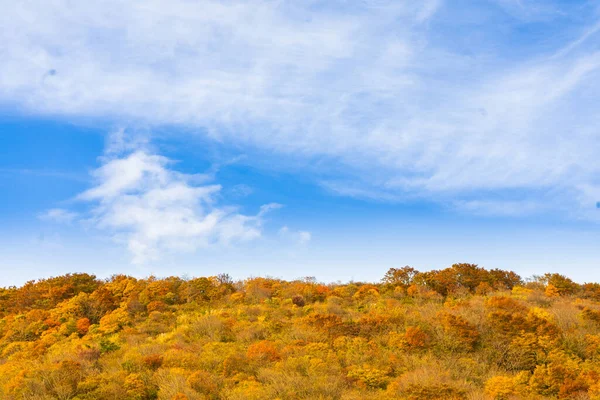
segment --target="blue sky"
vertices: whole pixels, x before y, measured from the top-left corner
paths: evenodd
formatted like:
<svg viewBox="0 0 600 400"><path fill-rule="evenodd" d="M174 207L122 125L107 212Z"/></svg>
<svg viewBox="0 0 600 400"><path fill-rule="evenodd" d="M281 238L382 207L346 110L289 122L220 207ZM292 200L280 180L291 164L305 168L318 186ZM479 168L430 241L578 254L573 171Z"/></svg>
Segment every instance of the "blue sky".
<svg viewBox="0 0 600 400"><path fill-rule="evenodd" d="M60 1L5 4L0 19L0 240L1 286L68 272L85 271L104 277L115 273L198 276L227 272L237 278L260 275L288 278L314 276L323 281L378 280L388 268L409 264L423 271L462 262L515 270L524 276L557 271L581 281L599 281L600 153L600 5L591 1L512 0L462 1L433 0L415 1L171 1L75 3Z"/></svg>

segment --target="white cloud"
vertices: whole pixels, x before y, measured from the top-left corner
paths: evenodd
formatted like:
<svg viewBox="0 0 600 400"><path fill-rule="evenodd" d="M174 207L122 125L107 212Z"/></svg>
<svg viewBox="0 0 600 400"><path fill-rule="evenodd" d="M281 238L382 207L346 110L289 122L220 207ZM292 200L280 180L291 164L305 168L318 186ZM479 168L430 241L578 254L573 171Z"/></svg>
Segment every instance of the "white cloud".
<svg viewBox="0 0 600 400"><path fill-rule="evenodd" d="M312 238L312 234L307 231L297 230L291 230L288 226L284 226L278 231L279 235L283 240L294 243L300 245L305 245L310 242Z"/></svg>
<svg viewBox="0 0 600 400"><path fill-rule="evenodd" d="M77 199L94 204L87 222L100 229L113 234L116 239L125 243L132 255L134 263L143 263L158 259L162 254L170 252L193 251L205 247L251 240L261 236L263 220L266 213L280 206L276 204L263 205L256 216L242 215L236 208L219 205L218 198L222 186L215 184L197 184L196 176L177 172L170 168L172 162L165 157L138 150L115 158L103 157L103 165L94 172L95 186L80 194Z"/></svg>
<svg viewBox="0 0 600 400"><path fill-rule="evenodd" d="M107 137L105 149L105 153L110 156L115 156L129 152L144 149L150 152L150 142L147 134L139 133L135 133L128 132L125 128L121 127L111 132Z"/></svg>
<svg viewBox="0 0 600 400"><path fill-rule="evenodd" d="M528 20L532 20L536 21L549 19L553 17L559 16L564 13L560 6L551 1L545 0L493 0L497 3L507 12L511 15L518 18Z"/></svg>
<svg viewBox="0 0 600 400"><path fill-rule="evenodd" d="M487 19L479 25L467 24L469 7L458 9L452 3L378 0L359 2L290 2L148 1L74 2L70 1L5 3L0 18L0 100L36 113L100 117L145 124L171 124L201 128L208 136L225 143L280 155L282 159L311 160L317 156L336 164L342 176L330 180L338 193L382 193L388 198L416 196L445 201L494 201L485 197L489 191L525 190L533 196L551 187L554 198L530 198L525 201L561 206L570 199L572 208L587 207L582 201L600 170L598 133L600 98L600 53L596 45L597 25L581 28L580 36L556 48L513 57L514 45L506 46L506 39L481 27L495 25ZM109 161L97 172L100 185L82 195L82 199L103 199L156 182L172 179L166 158L139 151L129 157ZM515 17L515 26L523 21L548 20L562 14L561 2L497 0ZM209 194L175 188L172 197L210 198ZM114 149L128 149L115 135Z"/></svg>
<svg viewBox="0 0 600 400"><path fill-rule="evenodd" d="M254 190L251 186L244 184L238 184L229 189L228 194L229 194L233 197L238 198L244 198L252 194Z"/></svg>
<svg viewBox="0 0 600 400"><path fill-rule="evenodd" d="M353 198L372 200L380 202L387 202L394 203L402 201L407 196L402 196L392 191L387 191L375 183L371 182L371 185L360 183L344 181L320 181L320 186L332 193L340 196L355 197Z"/></svg>
<svg viewBox="0 0 600 400"><path fill-rule="evenodd" d="M310 232L306 231L299 231L299 243L302 244L306 244L312 240L312 235Z"/></svg>
<svg viewBox="0 0 600 400"><path fill-rule="evenodd" d="M39 215L39 218L44 221L49 221L59 223L71 223L78 217L77 213L69 211L65 209L57 208L47 210L47 211Z"/></svg>
<svg viewBox="0 0 600 400"><path fill-rule="evenodd" d="M543 203L539 203L528 201L504 200L487 200L483 201L473 200L468 201L459 201L454 203L454 206L461 210L471 214L482 215L505 216L520 216L534 214L546 211L546 207Z"/></svg>

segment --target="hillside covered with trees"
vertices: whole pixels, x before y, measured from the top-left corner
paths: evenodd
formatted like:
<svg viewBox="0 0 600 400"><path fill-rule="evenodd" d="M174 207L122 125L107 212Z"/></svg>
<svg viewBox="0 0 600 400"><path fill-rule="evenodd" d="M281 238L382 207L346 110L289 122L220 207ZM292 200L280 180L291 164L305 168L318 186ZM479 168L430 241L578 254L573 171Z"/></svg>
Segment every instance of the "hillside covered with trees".
<svg viewBox="0 0 600 400"><path fill-rule="evenodd" d="M174 277L138 279L120 274L104 281L87 274L73 274L30 282L22 286L0 289L0 399L116 399L207 400L298 399L600 399L600 283L578 284L559 274L548 274L525 281L514 272L484 269L472 264L457 264L442 270L419 272L409 267L390 269L379 283L322 284L311 278L289 281L259 277L236 282L226 275L188 279Z"/></svg>

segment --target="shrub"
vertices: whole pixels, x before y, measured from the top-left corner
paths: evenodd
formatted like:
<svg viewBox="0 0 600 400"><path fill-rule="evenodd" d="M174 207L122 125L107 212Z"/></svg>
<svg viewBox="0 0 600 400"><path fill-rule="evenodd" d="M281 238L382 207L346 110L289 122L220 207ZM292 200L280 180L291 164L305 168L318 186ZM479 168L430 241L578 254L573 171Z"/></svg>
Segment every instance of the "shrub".
<svg viewBox="0 0 600 400"><path fill-rule="evenodd" d="M300 307L304 307L305 305L305 300L303 296L301 295L294 295L292 298L292 303L297 306Z"/></svg>
<svg viewBox="0 0 600 400"><path fill-rule="evenodd" d="M152 301L146 305L146 309L148 313L155 312L153 311L163 312L167 310L168 310L168 305L161 301L155 300L157 301Z"/></svg>
<svg viewBox="0 0 600 400"><path fill-rule="evenodd" d="M212 374L206 371L196 371L189 377L187 381L191 388L197 392L203 395L208 399L219 399L219 394L220 388L218 383L218 379Z"/></svg>
<svg viewBox="0 0 600 400"><path fill-rule="evenodd" d="M100 352L103 353L108 353L119 350L120 346L117 344L109 340L105 339L102 339L100 343Z"/></svg>
<svg viewBox="0 0 600 400"><path fill-rule="evenodd" d="M434 364L434 366L426 366L404 374L395 381L388 385L388 392L391 398L398 398L410 400L462 400L466 399L470 388L466 382L459 381L452 379L448 371L442 369Z"/></svg>
<svg viewBox="0 0 600 400"><path fill-rule="evenodd" d="M77 320L76 325L77 332L82 336L86 335L90 327L90 320L87 318L82 318Z"/></svg>
<svg viewBox="0 0 600 400"><path fill-rule="evenodd" d="M262 362L271 362L279 360L281 357L280 353L272 342L265 340L255 343L254 343L249 346L247 352L247 357L251 360Z"/></svg>
<svg viewBox="0 0 600 400"><path fill-rule="evenodd" d="M442 325L445 331L451 338L453 347L461 350L472 351L479 338L479 333L476 327L460 316L443 312L438 314L438 319Z"/></svg>
<svg viewBox="0 0 600 400"><path fill-rule="evenodd" d="M517 389L516 384L514 378L506 376L496 376L487 380L485 384L485 393L493 399L496 400L505 400L511 398L517 394Z"/></svg>
<svg viewBox="0 0 600 400"><path fill-rule="evenodd" d="M385 389L389 380L389 378L386 373L387 372L368 366L364 365L359 367L355 366L350 367L347 377L352 380L360 387L371 389Z"/></svg>
<svg viewBox="0 0 600 400"><path fill-rule="evenodd" d="M418 349L425 348L428 344L430 340L430 336L418 326L408 326L404 335L404 340L407 347L412 348Z"/></svg>
<svg viewBox="0 0 600 400"><path fill-rule="evenodd" d="M587 307L585 308L584 308L581 314L582 314L583 319L600 325L600 311L591 309Z"/></svg>
<svg viewBox="0 0 600 400"><path fill-rule="evenodd" d="M163 357L159 354L151 354L149 355L144 357L143 360L144 365L148 368L152 370L156 370L162 366L163 362Z"/></svg>

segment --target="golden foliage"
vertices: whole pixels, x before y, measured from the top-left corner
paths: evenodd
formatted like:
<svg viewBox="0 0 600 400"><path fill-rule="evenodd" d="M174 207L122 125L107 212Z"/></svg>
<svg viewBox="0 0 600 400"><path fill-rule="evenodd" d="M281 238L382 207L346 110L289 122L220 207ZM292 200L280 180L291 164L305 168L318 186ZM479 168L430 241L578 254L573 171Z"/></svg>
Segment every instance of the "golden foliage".
<svg viewBox="0 0 600 400"><path fill-rule="evenodd" d="M500 376L495 376L487 380L485 384L485 393L493 399L496 400L506 400L518 394L517 383L514 377L503 376L499 375Z"/></svg>
<svg viewBox="0 0 600 400"><path fill-rule="evenodd" d="M279 360L281 357L279 352L273 343L269 341L264 340L257 343L253 343L248 347L247 354L248 359L255 361L262 362L273 362Z"/></svg>
<svg viewBox="0 0 600 400"><path fill-rule="evenodd" d="M404 335L404 340L407 347L412 348L418 348L416 349L424 348L429 344L430 336L419 327L408 326Z"/></svg>
<svg viewBox="0 0 600 400"><path fill-rule="evenodd" d="M234 283L227 275L184 279L174 277L138 279L118 274L103 282L85 273L28 282L21 287L0 289L0 400L22 400L70 399L77 400L212 400L315 399L319 400L448 399L600 399L600 283L579 285L559 274L547 274L525 283L511 271L487 270L472 264L455 264L449 268L423 273L408 267L388 271L381 283L320 284L313 277L292 281L268 278L254 278Z"/></svg>

